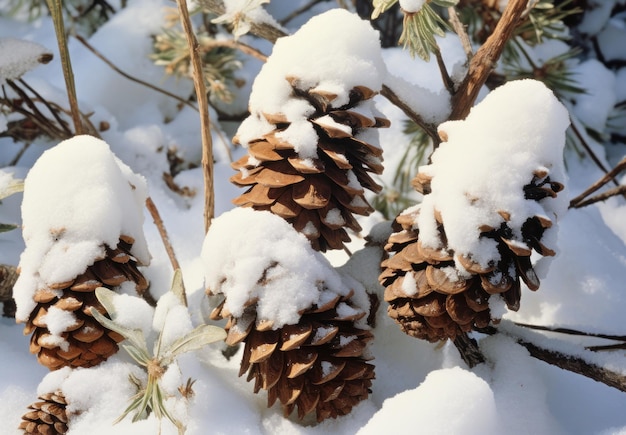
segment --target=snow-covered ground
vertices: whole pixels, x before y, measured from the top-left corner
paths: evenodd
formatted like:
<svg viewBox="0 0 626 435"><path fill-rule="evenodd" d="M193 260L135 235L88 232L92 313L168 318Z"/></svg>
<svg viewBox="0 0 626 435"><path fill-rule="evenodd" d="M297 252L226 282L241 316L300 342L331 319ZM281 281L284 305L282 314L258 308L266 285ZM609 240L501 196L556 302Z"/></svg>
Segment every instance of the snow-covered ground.
<svg viewBox="0 0 626 435"><path fill-rule="evenodd" d="M315 425L284 418L278 404L267 410L265 391L253 395L253 386L237 376L241 351L229 359L224 357L220 343L181 357L163 379L164 390L172 393L190 377L196 380L190 401L171 400L174 415L186 422L188 434L376 434L390 432L401 434L626 434L626 393L533 359L525 349L503 334L481 339L481 348L490 362L469 370L451 344L440 346L407 337L387 315L384 305L379 311L371 351L377 371L369 399L354 408L350 415ZM195 190L195 196L182 196L168 188L161 175L170 170L166 150L175 147L186 162L200 163L200 130L198 113L187 107L179 109L175 100L132 82L112 70L77 41L69 39L78 96L82 112L90 112L93 126L105 121L110 127L100 134L115 155L129 168L121 170L113 164L102 173L145 177L149 194L158 208L182 269L193 324L205 322L210 308L205 292L206 259L201 258L204 236L201 168L185 169L175 177L176 184ZM505 314L502 328L512 328L511 321L573 328L591 332L626 335L626 203L619 197L595 205L571 210L559 217L555 249L558 255L537 270L541 275L541 288L533 293L524 288L519 312ZM29 351L29 338L14 320L0 317L0 419L3 423L2 433L15 433L27 406L36 400L37 394L61 388L75 414L70 425L70 434L157 434L160 426L154 416L134 424L128 418L113 426L135 392L128 374L141 378L142 373L123 350L96 368L48 372ZM148 58L152 38L163 26L163 0L132 0L88 41L125 72L185 97L193 86L187 81L170 78ZM22 78L45 97L64 106L64 83L52 21L46 17L31 23L0 17L0 38L11 37L38 42L55 55L50 63L36 67ZM417 99L414 106L437 121L446 105L436 65L414 59L397 47L382 52L388 70L398 77L384 79L428 100ZM626 99L623 68L617 75L592 59L577 67L582 85L594 90L580 99L573 110L588 125L603 126L614 103ZM246 151L229 143L238 125L214 125L216 218L233 208L230 201L242 192L227 180L232 174L227 148L237 160ZM151 215L145 212L142 227L152 261L142 270L151 282L151 292L159 297L168 291L174 273ZM404 114L384 98L375 97L376 109L391 120L391 128L379 130L387 169L381 179L389 181L409 139L402 133ZM27 148L15 167L7 167L23 146L5 138L0 139L0 168L23 179L39 157L54 144L38 140ZM603 174L589 158L582 159L566 148L567 189L559 195L576 196ZM0 263L17 265L25 246L20 229L0 234ZM75 175L75 188L67 192L77 198L91 199L81 188L93 187L98 174L85 173L80 161L64 163L62 170ZM0 219L1 223L20 223L22 194L1 200ZM457 71L463 54L458 41L451 35L442 42L442 51L451 71ZM550 334L549 338L567 342L542 341L546 346L570 351L601 342ZM626 356L621 349L590 358L617 372L626 373ZM134 301L126 321L137 321L149 333L152 309L140 301ZM376 271L364 264L352 264L343 271L371 283L376 281ZM626 147L615 146L608 157L600 145L593 148L608 168L625 153ZM112 222L108 228L102 215L87 221L113 232L142 221L135 215L133 223ZM46 221L45 204L30 204L27 211L33 225ZM262 63L248 57L243 73L252 82ZM377 253L360 249L363 241L357 238L350 247L359 261ZM101 213L131 213L132 196L124 198L124 210L93 208ZM383 218L376 214L360 220L365 233ZM345 264L346 254L334 252L326 255L335 266ZM287 2L273 1L268 10L278 15ZM177 433L166 418L161 425L162 434ZM257 249L255 244L236 239L238 249ZM606 40L621 29L616 25L601 34ZM80 215L69 213L69 222L80 226ZM162 312L153 323L158 330L163 324ZM312 10L317 13L335 3L324 3ZM51 200L55 195L44 190L42 200ZM181 330L190 325L180 314ZM625 59L617 47L611 55ZM288 30L295 31L303 22L296 22ZM235 103L246 107L247 97ZM433 101L430 112L424 102ZM267 55L272 48L262 44ZM587 28L596 23L589 18Z"/></svg>

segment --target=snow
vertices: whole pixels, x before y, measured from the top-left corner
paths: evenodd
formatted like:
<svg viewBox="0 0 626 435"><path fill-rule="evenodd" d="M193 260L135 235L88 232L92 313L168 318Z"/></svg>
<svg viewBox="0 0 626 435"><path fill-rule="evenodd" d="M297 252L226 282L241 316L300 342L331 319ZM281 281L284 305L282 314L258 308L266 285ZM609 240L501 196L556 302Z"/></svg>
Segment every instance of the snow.
<svg viewBox="0 0 626 435"><path fill-rule="evenodd" d="M587 92L577 96L574 108L576 114L582 122L598 131L602 131L604 128L610 113L616 102L614 87L615 87L615 77L605 66L595 59L591 59L580 64L574 71L577 75L577 79Z"/></svg>
<svg viewBox="0 0 626 435"><path fill-rule="evenodd" d="M0 38L0 84L4 84L6 80L14 80L18 79L27 72L33 69L42 63L46 63L50 60L46 58L51 56L48 50L43 46L35 42L12 38Z"/></svg>
<svg viewBox="0 0 626 435"><path fill-rule="evenodd" d="M317 138L310 123L304 121L314 112L314 108L304 100L292 98L292 87L286 79L293 77L298 80L298 87L306 90L312 88L338 95L331 103L331 107L339 107L349 102L349 91L356 86L365 86L377 92L381 89L383 76L386 71L381 55L379 37L369 23L342 9L335 9L313 18L292 35L278 39L270 56L255 79L249 101L250 115L239 128L237 135L242 145L246 146L249 140L258 137L272 129L262 114L283 114L291 124L282 135L291 141L300 155L306 158L316 156ZM339 127L331 118L328 122ZM330 51L326 48L330 46L334 48Z"/></svg>
<svg viewBox="0 0 626 435"><path fill-rule="evenodd" d="M495 396L488 383L474 374L458 367L432 371L417 388L405 391L385 401L380 411L358 433L359 435L378 434L383 429L398 434L415 434L417 424L421 432L435 435L454 434L480 435L479 434L498 434L502 429L499 423Z"/></svg>
<svg viewBox="0 0 626 435"><path fill-rule="evenodd" d="M426 0L400 0L399 2L401 7L404 12L411 13L416 13L420 11L423 6L426 2Z"/></svg>
<svg viewBox="0 0 626 435"><path fill-rule="evenodd" d="M205 285L214 294L223 293L226 298L225 308L236 317L240 317L249 301L258 298L257 313L259 319L273 321L275 329L287 324L297 324L301 312L326 298L331 301L336 295L347 295L351 290L323 255L313 250L307 238L280 217L265 211L256 211L250 208L238 208L223 214L214 220L205 239L201 255L205 269ZM337 309L339 316L354 314L354 309L344 304Z"/></svg>
<svg viewBox="0 0 626 435"><path fill-rule="evenodd" d="M142 229L143 223L143 205L146 195L145 178L134 173L123 163L116 158L106 143L90 136L77 136L62 142L45 152L29 172L24 183L24 199L22 204L23 234L26 246L20 260L21 273L14 289L17 305L17 318L25 321L35 305L32 297L35 291L53 284L66 282L76 277L95 261L104 256L104 245L116 247L122 235L132 237L135 241L131 251L140 263L148 264L150 259Z"/></svg>
<svg viewBox="0 0 626 435"><path fill-rule="evenodd" d="M481 224L497 228L504 221L499 211L510 213L510 225L518 242L521 243L521 226L527 219L537 215L546 215L554 222L565 212L567 205L566 195L560 193L555 199L547 198L538 203L523 198L523 187L533 179L533 173L538 170L546 172L551 180L565 184L565 175L562 155L565 142L565 130L569 124L569 117L565 108L545 85L533 80L520 80L506 83L492 92L472 110L465 120L445 122L439 126L439 133L444 140L432 156L432 163L419 169L432 179L431 186L432 192L424 197L417 221L422 243L435 249L442 248L434 215L435 210L440 212L445 226L448 248L458 255L466 255L484 267L498 262L499 255L495 241L479 237ZM546 233L555 230L553 225Z"/></svg>
<svg viewBox="0 0 626 435"><path fill-rule="evenodd" d="M178 111L175 102L119 76L77 43L70 39L79 103L95 125L106 119L111 128L102 134L105 143L85 136L69 143L77 149L54 158L57 142L37 138L14 166L8 166L22 146L0 137L1 173L24 179L29 174L24 212L20 214L21 193L5 198L0 205L0 222L24 223L26 243L19 230L0 234L2 262L15 265L25 247L19 294L25 301L40 282L33 270L53 243L44 244L56 215L56 203L77 197L99 213L79 213L82 208L70 207L57 211L67 234L93 236L90 246L73 244L76 255L46 256L51 265L42 272L62 278L98 254L95 241L111 240L133 229L137 257L150 264L142 269L151 282L151 291L160 301L156 310L138 298L123 294L115 298L119 323L144 331L150 344L164 326L167 343L207 319L212 307L204 288L218 289L215 279L222 275L235 293L232 310L257 291L255 280L272 258L285 261L284 269L274 271L276 294L267 294L267 313L282 321L297 319L297 309L315 300L325 302L339 292L355 289L354 302L360 308L367 305L364 288L383 297L377 278L382 248L357 239L349 245L353 255L344 265L345 253L325 256L307 249L303 238L269 215L249 210L234 210L230 200L242 192L227 181L232 174L226 147L237 125L220 122L213 111L214 130L216 215L204 250L202 172L197 166L200 157L198 113L189 108ZM187 421L187 434L265 434L306 435L372 433L514 434L626 434L626 394L602 384L537 361L505 334L479 339L489 363L469 370L451 344L439 346L407 337L388 316L382 300L370 350L377 371L370 397L345 417L316 424L283 417L279 407L267 408L265 393L253 394L253 385L238 376L241 348L228 360L220 343L181 357L165 373L161 383L170 394L190 378L195 379L191 399L170 398L175 414ZM626 334L626 298L623 287L626 259L626 207L621 197L607 202L562 213L552 235L558 242L557 257L539 267L544 275L539 292L523 291L520 311L506 314L500 326L506 332L583 358L624 373L624 351L593 353L581 348L606 341L526 332L510 322L515 321L616 334ZM28 339L13 319L0 318L0 415L4 433L16 435L21 416L39 394L62 389L73 411L69 435L98 434L134 435L177 434L167 419L160 424L154 416L134 424L129 417L113 426L136 392L129 375L145 380L145 372L122 350L96 368L48 372L28 351ZM428 121L437 124L445 119L450 108L435 63L423 63L397 48L379 49L376 34L351 16L337 10L330 15L336 26L313 25L314 35L299 37L312 43L276 68L290 75L292 67L312 77L329 65L320 64L321 53L337 53L336 64L347 69L332 71L358 85L387 83ZM193 87L189 81L168 79L148 58L151 36L163 26L161 2L133 0L88 40L125 71L186 97ZM27 24L3 15L0 19L0 38L17 37L48 45L55 58L46 66L27 72L28 83L59 104L65 104L64 84L51 21L47 15ZM614 102L625 99L625 70L605 71L589 62L578 78L594 91L570 106L573 111L587 119L601 129ZM501 121L516 105L483 116L493 134L529 139L537 137L548 121L567 122L544 91L513 92L521 104L534 94L542 104L529 108L535 121L525 128ZM173 271L152 220L141 218L146 184L160 211L184 275L189 303L189 315L168 292ZM404 114L379 95L375 105L393 124L379 133L387 167L381 179L388 181L409 140L402 132ZM557 202L570 200L603 174L594 163L567 148L568 191L560 192ZM176 183L196 190L196 195L183 198L166 188L161 175L169 169L165 150L175 146L190 165L175 176ZM463 123L444 126L459 155L464 145L480 146L486 138ZM554 138L547 147L529 142L527 146L551 162L550 176L559 177L561 131L550 130ZM462 71L466 59L455 36L439 40L449 71ZM505 154L507 164L489 176L492 184L511 178L521 182L522 175L511 168L531 161L494 148L491 153ZM603 18L618 2L595 1L600 6L584 15L588 32L605 37ZM358 221L375 242L383 244L391 230L379 214ZM350 44L368 66L351 70L353 60L342 58L339 40L358 34ZM608 151L591 140L592 148L607 167L625 153L624 144L616 144ZM281 107L285 95L260 88L255 98L259 108ZM270 125L255 117L247 119L237 134L257 138ZM303 0L295 2L273 2L266 10L289 10L310 2ZM48 171L72 181L57 193ZM504 314L504 306L500 298L490 298L491 311ZM330 289L322 292L310 284L322 276ZM258 62L245 62L247 77L255 77ZM311 10L317 13L336 4L322 1ZM325 89L343 89L334 81L318 84ZM523 212L550 213L514 203ZM546 49L545 58L560 52L554 44ZM230 146L235 160L246 150ZM292 108L300 120L307 108ZM28 315L28 304L20 303L21 315ZM95 172L86 169L93 160L99 162ZM298 30L302 21L292 21L290 30ZM128 179L139 189L128 193ZM553 202L548 212L564 207ZM108 183L96 182L95 173ZM0 186L10 180L3 174ZM582 123L580 133L589 138Z"/></svg>

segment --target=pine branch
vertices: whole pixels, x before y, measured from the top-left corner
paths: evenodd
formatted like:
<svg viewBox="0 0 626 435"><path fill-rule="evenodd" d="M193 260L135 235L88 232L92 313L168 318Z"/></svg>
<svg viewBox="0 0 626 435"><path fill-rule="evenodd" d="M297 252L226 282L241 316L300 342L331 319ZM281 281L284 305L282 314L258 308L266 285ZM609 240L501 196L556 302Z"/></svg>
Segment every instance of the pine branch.
<svg viewBox="0 0 626 435"><path fill-rule="evenodd" d="M210 125L208 99L204 81L202 62L199 52L199 44L193 30L186 2L186 0L178 0L177 2L181 21L187 40L190 51L190 55L193 72L193 76L201 123L202 151L202 164L204 179L204 194L205 198L204 211L204 223L205 233L208 232L211 222L214 216L214 203L213 160L212 141Z"/></svg>
<svg viewBox="0 0 626 435"><path fill-rule="evenodd" d="M516 26L522 14L526 10L527 0L510 0L492 35L489 36L485 42L478 50L470 62L468 73L467 75L452 98L452 110L449 119L454 120L464 119L468 114L476 99L481 88L486 81L503 51L506 44L513 34Z"/></svg>

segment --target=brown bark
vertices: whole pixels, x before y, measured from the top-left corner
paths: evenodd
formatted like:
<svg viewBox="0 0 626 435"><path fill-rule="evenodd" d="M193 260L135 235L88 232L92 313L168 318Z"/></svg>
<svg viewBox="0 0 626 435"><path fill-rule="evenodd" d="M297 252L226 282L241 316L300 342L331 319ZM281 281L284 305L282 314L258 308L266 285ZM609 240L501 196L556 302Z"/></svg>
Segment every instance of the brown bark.
<svg viewBox="0 0 626 435"><path fill-rule="evenodd" d="M510 0L494 31L471 59L467 75L452 99L452 110L449 119L454 120L464 119L468 114L475 101L480 89L495 66L497 61L502 53L507 42L511 38L519 20L525 9L527 4L527 0Z"/></svg>

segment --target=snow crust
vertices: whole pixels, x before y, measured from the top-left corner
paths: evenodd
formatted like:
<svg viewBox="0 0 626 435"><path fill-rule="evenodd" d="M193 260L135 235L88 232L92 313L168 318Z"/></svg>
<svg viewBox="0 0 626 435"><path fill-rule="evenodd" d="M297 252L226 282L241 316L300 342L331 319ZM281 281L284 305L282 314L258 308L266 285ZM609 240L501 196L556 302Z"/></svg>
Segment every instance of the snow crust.
<svg viewBox="0 0 626 435"><path fill-rule="evenodd" d="M5 80L14 80L19 78L27 72L42 64L40 58L44 55L50 55L50 52L42 45L35 42L12 38L0 38L0 84L5 83Z"/></svg>
<svg viewBox="0 0 626 435"><path fill-rule="evenodd" d="M314 250L305 236L299 233L288 223L281 218L267 211L256 211L250 208L238 208L223 214L214 220L205 239L201 255L205 271L205 284L208 290L216 294L221 293L226 297L225 307L235 316L241 316L249 301L258 298L257 315L259 319L274 321L274 328L297 323L300 317L300 312L319 302L331 300L337 295L347 295L357 284L352 280L348 281L353 286L348 286L345 278L336 271L322 254ZM352 308L344 304L343 308L347 315Z"/></svg>
<svg viewBox="0 0 626 435"><path fill-rule="evenodd" d="M36 303L31 299L35 291L53 284L72 280L98 259L104 256L104 245L116 247L121 235L129 236L136 240L131 251L141 264L149 264L150 258L143 232L143 206L147 193L145 178L134 173L112 153L107 143L90 136L77 136L60 143L43 154L32 167L24 181L24 198L22 203L23 235L26 247L20 258L21 273L14 289L18 309L17 319L25 321Z"/></svg>
<svg viewBox="0 0 626 435"><path fill-rule="evenodd" d="M499 258L495 241L478 237L483 223L497 229L504 220L499 211L510 213L510 225L513 229L517 240L521 241L520 227L530 216L545 215L554 221L567 210L566 194L561 193L554 199L549 197L539 202L524 199L523 187L533 179L533 171L540 170L547 172L551 180L564 183L566 176L564 171L563 154L565 131L569 124L568 112L548 88L540 82L528 79L510 82L494 90L474 108L464 121L449 121L440 125L438 130L446 139L433 154L431 164L420 167L420 172L432 177L432 192L424 197L417 223L420 230L420 240L427 246L441 249L434 210L441 212L449 248L459 255L467 254L484 267Z"/></svg>

